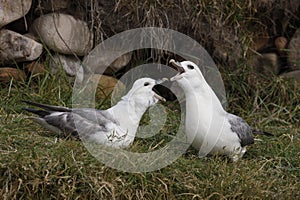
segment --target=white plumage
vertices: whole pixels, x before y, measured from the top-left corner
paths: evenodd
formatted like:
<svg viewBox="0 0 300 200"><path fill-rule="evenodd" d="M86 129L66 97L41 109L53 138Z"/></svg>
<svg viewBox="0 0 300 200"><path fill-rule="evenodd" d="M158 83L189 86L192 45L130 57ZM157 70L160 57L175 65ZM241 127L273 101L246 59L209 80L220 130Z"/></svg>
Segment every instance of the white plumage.
<svg viewBox="0 0 300 200"><path fill-rule="evenodd" d="M47 105L31 102L23 101L28 104L42 108L38 110L29 108L23 108L25 110L38 115L38 117L28 117L37 122L45 128L53 132L58 133L71 134L77 137L79 132L81 139L115 147L127 147L133 142L140 120L147 108L155 104L160 100L164 100L164 98L155 93L152 89L157 84L158 84L164 81L156 81L150 78L142 78L135 81L129 92L114 106L106 110L99 110L88 108L75 108L73 109L65 107Z"/></svg>
<svg viewBox="0 0 300 200"><path fill-rule="evenodd" d="M208 154L224 154L230 157L235 161L242 157L246 150L246 146L254 143L253 134L271 134L253 129L241 118L235 115L226 112L223 108L219 100L211 88L206 81L197 65L190 61L177 62L173 58L170 62L175 67L179 73L170 79L172 81L176 81L180 87L184 90L186 98L186 126L185 128L188 141L191 142L193 147L199 150L199 156L205 156Z"/></svg>

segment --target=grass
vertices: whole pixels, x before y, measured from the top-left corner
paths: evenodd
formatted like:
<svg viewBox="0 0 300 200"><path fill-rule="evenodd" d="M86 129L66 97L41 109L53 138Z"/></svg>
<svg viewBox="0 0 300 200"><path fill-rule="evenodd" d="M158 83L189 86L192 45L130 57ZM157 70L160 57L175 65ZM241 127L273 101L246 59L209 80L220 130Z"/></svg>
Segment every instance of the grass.
<svg viewBox="0 0 300 200"><path fill-rule="evenodd" d="M64 139L51 134L32 122L24 118L25 114L21 109L24 105L19 101L26 99L46 103L71 106L72 85L63 77L54 77L48 74L30 79L28 83L20 83L12 82L11 87L9 83L1 83L0 117L1 121L0 132L0 195L5 199L152 199L296 199L300 198L300 150L299 106L300 92L298 87L277 77L255 77L256 82L253 82L251 72L240 68L235 71L222 71L227 91L229 106L228 110L243 117L253 125L275 134L272 138L260 137L264 141L258 141L248 148L248 152L242 160L234 164L226 157L220 156L198 159L196 150L190 149L182 156L172 164L160 170L144 173L126 173L107 167L91 156L79 140L71 139ZM168 120L161 134L149 139L137 139L129 151L146 152L163 140L167 140L167 135L176 132L177 127L173 124L178 118L179 113L176 102L165 103L168 113ZM107 108L108 103L99 104L99 108Z"/></svg>
<svg viewBox="0 0 300 200"><path fill-rule="evenodd" d="M126 173L108 167L98 161L90 154L79 140L62 138L51 134L24 117L21 100L25 99L50 104L68 106L72 106L72 84L63 76L57 77L46 74L42 76L32 77L25 83L0 83L0 195L4 199L300 199L300 127L300 87L278 77L264 77L253 73L242 65L220 69L226 86L228 105L227 110L242 117L252 125L274 134L272 138L258 137L262 140L249 147L243 159L234 164L227 157L217 156L198 159L196 150L190 149L172 164L162 169L146 173ZM238 37L243 47L243 59L251 52L249 45L255 36L265 32L273 34L273 10L280 8L287 10L297 7L285 0L280 0L278 4L274 4L270 1L233 1L224 0L220 2L208 0L200 1L178 1L174 2L157 0L137 1L120 0L116 3L108 1L101 2L94 0L81 2L77 0L75 6L85 11L86 17L95 33L96 44L116 33L132 28L150 26L169 28L185 33L201 43L211 54L214 48L212 44L207 44L214 38L226 39L223 46L230 46L231 38L226 35L226 31ZM168 120L160 135L147 139L136 139L130 150L136 152L145 152L161 148L177 130L179 111L175 101L164 104L168 113ZM109 106L108 99L97 98L97 107L103 109ZM155 61L161 59L159 53L149 56ZM146 60L142 52L136 59ZM147 115L142 122L147 124Z"/></svg>

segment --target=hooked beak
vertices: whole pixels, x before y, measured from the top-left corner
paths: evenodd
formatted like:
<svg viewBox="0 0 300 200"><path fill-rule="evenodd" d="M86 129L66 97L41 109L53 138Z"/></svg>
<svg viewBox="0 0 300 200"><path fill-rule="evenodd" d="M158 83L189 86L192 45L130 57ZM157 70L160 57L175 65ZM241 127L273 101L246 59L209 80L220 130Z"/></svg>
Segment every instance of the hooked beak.
<svg viewBox="0 0 300 200"><path fill-rule="evenodd" d="M173 68L174 66L177 72L178 72L174 77L170 78L170 81L174 81L178 80L182 78L182 77L181 73L182 75L185 71L184 69L179 62L177 62L173 59L172 58L169 62L171 65L172 63Z"/></svg>

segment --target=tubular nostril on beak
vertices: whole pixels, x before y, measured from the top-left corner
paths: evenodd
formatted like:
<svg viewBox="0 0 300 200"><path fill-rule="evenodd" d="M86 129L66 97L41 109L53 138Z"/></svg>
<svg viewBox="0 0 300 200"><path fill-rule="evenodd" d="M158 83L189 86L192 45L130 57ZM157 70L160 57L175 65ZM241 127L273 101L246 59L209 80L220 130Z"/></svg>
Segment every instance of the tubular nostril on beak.
<svg viewBox="0 0 300 200"><path fill-rule="evenodd" d="M167 78L161 78L163 79L156 80L155 84L160 84L164 82L169 81L169 79Z"/></svg>

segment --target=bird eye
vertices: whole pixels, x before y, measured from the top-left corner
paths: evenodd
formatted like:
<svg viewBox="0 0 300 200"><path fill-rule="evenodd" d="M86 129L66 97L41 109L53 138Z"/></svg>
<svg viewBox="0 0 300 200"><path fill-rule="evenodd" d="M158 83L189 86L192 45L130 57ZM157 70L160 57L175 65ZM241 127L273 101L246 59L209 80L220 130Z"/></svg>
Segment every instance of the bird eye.
<svg viewBox="0 0 300 200"><path fill-rule="evenodd" d="M188 69L194 69L194 66L190 65L187 65Z"/></svg>
<svg viewBox="0 0 300 200"><path fill-rule="evenodd" d="M145 82L144 85L145 86L147 86L151 84L149 82Z"/></svg>

